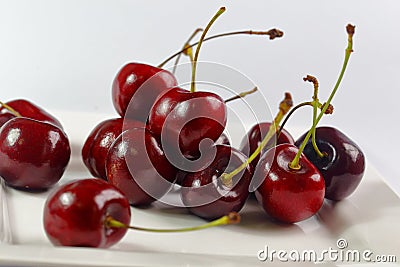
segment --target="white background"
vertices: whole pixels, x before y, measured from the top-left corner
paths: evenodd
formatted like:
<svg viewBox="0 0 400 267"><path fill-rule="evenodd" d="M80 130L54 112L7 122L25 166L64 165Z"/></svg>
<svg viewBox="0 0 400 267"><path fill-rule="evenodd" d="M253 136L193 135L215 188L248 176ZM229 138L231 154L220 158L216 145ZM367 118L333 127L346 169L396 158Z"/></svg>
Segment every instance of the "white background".
<svg viewBox="0 0 400 267"><path fill-rule="evenodd" d="M61 110L115 114L111 100L111 83L117 71L127 62L141 62L157 65L169 55L181 48L184 42L196 27L204 27L220 6L226 6L227 10L213 26L209 35L233 30L281 28L285 33L284 38L272 42L262 37L241 36L222 39L204 44L200 56L201 60L222 63L239 70L253 80L268 99L273 111L285 91L291 91L296 103L310 99L312 87L301 80L305 74L315 75L320 81L320 98L322 102L326 99L336 80L342 64L346 42L345 25L350 22L356 25L356 34L354 38L354 51L347 71L338 93L333 102L335 109L334 115L323 119L322 124L334 125L347 134L362 147L369 161L380 170L396 190L400 192L398 104L400 93L400 34L400 2L383 0L376 1L174 1L82 0L78 1L46 0L41 1L23 0L6 1L0 0L0 98L5 101L17 98L27 98L51 111ZM309 108L297 113L290 122L291 126L309 127L311 113ZM257 105L259 96L252 96L247 99L251 105Z"/></svg>

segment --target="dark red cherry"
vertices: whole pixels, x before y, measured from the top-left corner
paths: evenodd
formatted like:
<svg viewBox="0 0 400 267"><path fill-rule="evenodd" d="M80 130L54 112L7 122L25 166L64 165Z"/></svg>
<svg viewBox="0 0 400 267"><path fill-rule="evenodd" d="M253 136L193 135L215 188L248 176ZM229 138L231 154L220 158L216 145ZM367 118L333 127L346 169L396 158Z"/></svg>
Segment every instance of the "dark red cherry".
<svg viewBox="0 0 400 267"><path fill-rule="evenodd" d="M318 127L316 130L316 143L321 152L325 152L327 154L325 157L321 158L316 154L310 139L307 144L303 152L307 157L318 169L324 178L326 187L325 196L327 199L336 200L336 201L341 200L349 196L355 191L362 179L365 168L365 157L359 146L353 142L350 138L337 129L332 127ZM296 146L299 146L303 141L306 134L305 134L296 141Z"/></svg>
<svg viewBox="0 0 400 267"><path fill-rule="evenodd" d="M45 204L44 208L43 219L44 229L49 240L55 245L107 248L118 242L126 234L127 228L108 228L105 221L108 215L124 224L129 224L131 217L129 202L121 191L114 186L100 179L83 179L71 182L62 186L50 194Z"/></svg>
<svg viewBox="0 0 400 267"><path fill-rule="evenodd" d="M64 129L63 128L60 122L53 116L40 107L36 105L30 101L23 99L18 99L10 101L9 101L5 103L16 111L23 117L30 118L36 120L53 124L62 129ZM0 113L3 112L8 112L5 107L0 107Z"/></svg>
<svg viewBox="0 0 400 267"><path fill-rule="evenodd" d="M16 117L16 116L11 113L0 113L0 127L8 121Z"/></svg>
<svg viewBox="0 0 400 267"><path fill-rule="evenodd" d="M247 160L247 157L237 150L227 145L215 145L216 151L215 157L210 164L201 170L194 172L187 172L183 177L182 182L181 197L183 202L192 213L200 217L210 220L220 217L233 211L236 212L240 211L248 198L249 190L249 186L252 174L252 168L249 164L246 169L234 176L230 182L224 182L220 177L224 172L228 173L234 170ZM207 154L203 155L207 158Z"/></svg>
<svg viewBox="0 0 400 267"><path fill-rule="evenodd" d="M229 139L227 135L224 133L222 133L219 138L215 141L215 144L220 145L226 145L230 146L230 144L231 144Z"/></svg>
<svg viewBox="0 0 400 267"><path fill-rule="evenodd" d="M110 147L106 162L107 180L124 192L128 198L131 205L138 206L147 205L160 198L170 190L176 178L177 169L170 164L157 140L148 129L141 128L135 128L123 132L114 142Z"/></svg>
<svg viewBox="0 0 400 267"><path fill-rule="evenodd" d="M121 116L141 121L146 122L151 108L158 96L162 93L173 87L177 86L177 82L173 74L168 71L152 66L146 64L134 63L128 63L119 71L113 83L112 90L112 97L114 106L116 110Z"/></svg>
<svg viewBox="0 0 400 267"><path fill-rule="evenodd" d="M52 124L22 117L18 117L9 121L0 128L0 175L5 180L7 184L13 187L26 190L44 190L55 184L62 176L70 158L70 147L68 139L65 133L58 127Z"/></svg>
<svg viewBox="0 0 400 267"><path fill-rule="evenodd" d="M184 156L198 156L200 142L205 139L210 139L211 143L215 142L221 135L224 130L226 124L227 116L226 106L224 102L218 95L208 92L191 92L177 87L168 91L159 97L151 110L149 120L149 129L159 138L166 153L176 154L181 152Z"/></svg>
<svg viewBox="0 0 400 267"><path fill-rule="evenodd" d="M267 213L272 217L280 221L288 223L293 223L301 221L313 216L321 207L323 203L325 191L325 184L322 176L316 167L303 155L300 158L300 170L294 170L288 166L294 158L298 150L294 145L288 144L281 144L267 151L260 159L255 171L253 179L255 179L262 182L255 192L257 199Z"/></svg>
<svg viewBox="0 0 400 267"><path fill-rule="evenodd" d="M250 156L258 147L268 132L269 128L270 128L271 124L270 122L263 122L254 125L243 138L240 145L239 150L243 152L245 155ZM267 150L276 145L285 143L294 144L294 140L290 133L284 129L282 129L281 133L278 139L276 139L276 135L273 136L260 154L262 155ZM251 163L255 169L260 157L259 154Z"/></svg>
<svg viewBox="0 0 400 267"><path fill-rule="evenodd" d="M82 149L82 158L84 163L93 176L107 180L106 169L105 163L108 151L112 144L118 136L122 133L123 129L140 128L145 128L145 123L138 121L131 120L120 118L106 120L98 124L92 131L87 138Z"/></svg>

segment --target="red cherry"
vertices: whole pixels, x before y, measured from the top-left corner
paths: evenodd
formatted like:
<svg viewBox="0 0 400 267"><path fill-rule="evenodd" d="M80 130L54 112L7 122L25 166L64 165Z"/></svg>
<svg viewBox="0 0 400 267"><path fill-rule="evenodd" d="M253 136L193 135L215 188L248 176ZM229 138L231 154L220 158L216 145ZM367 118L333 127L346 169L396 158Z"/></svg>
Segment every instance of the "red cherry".
<svg viewBox="0 0 400 267"><path fill-rule="evenodd" d="M106 168L108 181L124 192L128 198L131 205L138 206L147 205L160 198L170 190L176 178L177 169L170 164L156 139L149 130L142 128L135 128L123 132L115 141L111 146L106 161Z"/></svg>
<svg viewBox="0 0 400 267"><path fill-rule="evenodd" d="M5 103L16 111L23 117L29 118L44 122L50 123L62 129L64 129L63 128L60 122L53 116L41 108L30 101L23 99L18 99L7 102ZM8 112L5 107L0 107L0 113L3 112Z"/></svg>
<svg viewBox="0 0 400 267"><path fill-rule="evenodd" d="M107 181L106 168L105 163L108 151L112 144L118 136L122 133L123 129L138 128L143 128L146 126L143 122L119 118L105 120L98 124L92 131L87 138L82 149L82 158L84 163L93 176L101 178Z"/></svg>
<svg viewBox="0 0 400 267"><path fill-rule="evenodd" d="M8 121L16 117L16 116L11 113L0 113L0 127Z"/></svg>
<svg viewBox="0 0 400 267"><path fill-rule="evenodd" d="M247 156L251 155L257 148L259 146L266 135L271 125L271 122L263 122L261 123L255 124L243 138L240 145L239 150L243 152ZM266 151L270 149L271 147L276 145L285 143L294 144L294 140L290 133L283 128L277 140L276 139L276 135L274 135L262 150L261 155ZM256 155L258 156L250 163L253 165L254 169L259 161L260 155Z"/></svg>
<svg viewBox="0 0 400 267"><path fill-rule="evenodd" d="M146 122L151 108L158 96L162 93L173 87L177 86L177 82L173 74L163 69L145 64L135 63L128 63L121 69L114 80L112 88L112 97L114 106L116 110L121 116L141 121Z"/></svg>
<svg viewBox="0 0 400 267"><path fill-rule="evenodd" d="M247 157L237 150L227 145L215 145L216 151L214 160L205 168L196 172L192 173L181 174L182 183L181 196L183 203L187 206L190 211L200 217L210 220L220 217L231 212L237 212L241 210L247 199L249 192L249 186L252 175L252 166L248 165L245 170L234 176L229 183L223 181L220 176L225 172L225 174L235 169L247 160ZM207 159L208 154L205 155Z"/></svg>
<svg viewBox="0 0 400 267"><path fill-rule="evenodd" d="M219 138L224 130L226 124L227 116L226 106L223 100L216 94L209 92L191 92L177 87L170 90L158 98L150 113L149 122L149 128L157 137L161 139L162 145L166 153L177 154L181 153L186 156L198 156L200 142L205 139L210 139L214 142Z"/></svg>
<svg viewBox="0 0 400 267"><path fill-rule="evenodd" d="M129 203L123 193L114 186L102 180L96 179L84 179L71 182L62 186L51 193L46 202L44 208L43 222L45 231L49 239L54 245L94 247L107 248L118 242L126 234L127 228L111 228L106 226L106 219L108 215L122 223L129 224L131 216Z"/></svg>
<svg viewBox="0 0 400 267"><path fill-rule="evenodd" d="M321 207L323 203L325 191L325 184L322 176L316 167L303 155L300 158L300 163L301 169L295 170L288 166L294 158L298 150L294 145L288 144L281 144L267 151L261 158L256 168L253 179L263 181L256 191L256 195L257 199L267 213L272 217L280 221L288 223L295 223L306 219L314 215Z"/></svg>
<svg viewBox="0 0 400 267"><path fill-rule="evenodd" d="M0 128L0 174L9 185L17 188L29 190L44 190L55 184L62 176L70 158L70 147L68 139L66 135L60 128L55 125L31 119L21 117L17 117L9 121Z"/></svg>

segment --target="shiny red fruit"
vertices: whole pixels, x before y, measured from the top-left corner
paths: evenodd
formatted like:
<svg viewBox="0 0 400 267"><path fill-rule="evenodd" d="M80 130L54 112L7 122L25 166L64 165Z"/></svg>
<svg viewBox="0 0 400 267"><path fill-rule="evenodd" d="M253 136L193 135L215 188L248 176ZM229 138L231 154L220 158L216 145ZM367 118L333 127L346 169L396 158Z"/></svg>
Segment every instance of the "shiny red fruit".
<svg viewBox="0 0 400 267"><path fill-rule="evenodd" d="M112 97L114 106L117 112L123 117L146 122L149 115L150 110L156 99L160 94L177 85L177 82L173 74L165 70L145 64L135 63L128 63L119 71L114 80L112 87Z"/></svg>
<svg viewBox="0 0 400 267"><path fill-rule="evenodd" d="M44 229L48 238L54 245L107 248L118 242L126 234L127 228L110 228L106 226L105 220L107 216L111 216L115 220L128 225L130 222L131 216L129 203L123 193L111 184L99 179L83 179L71 182L62 186L50 194L45 204L44 208L43 219Z"/></svg>
<svg viewBox="0 0 400 267"><path fill-rule="evenodd" d="M170 190L176 178L177 169L170 164L159 144L149 130L142 128L135 128L123 132L115 141L110 148L106 162L106 169L108 181L123 191L128 198L131 205L138 206L148 205L154 201L160 198Z"/></svg>
<svg viewBox="0 0 400 267"><path fill-rule="evenodd" d="M6 104L15 110L23 117L33 119L44 122L50 123L62 129L64 129L63 128L60 122L53 116L40 107L36 105L30 101L23 99L17 99L10 101L6 102ZM0 108L0 113L3 112L9 112L3 107ZM15 117L14 114L13 117Z"/></svg>
<svg viewBox="0 0 400 267"><path fill-rule="evenodd" d="M86 140L82 149L82 158L84 163L93 176L107 180L106 169L106 164L105 164L108 151L115 139L121 134L123 130L134 128L146 128L145 124L143 122L119 118L111 119L103 121L96 126L89 135Z"/></svg>
<svg viewBox="0 0 400 267"><path fill-rule="evenodd" d="M271 122L263 122L254 125L243 138L240 145L239 150L243 152L245 155L249 156L257 149L268 132L271 125ZM278 139L276 139L276 135L274 135L261 152L251 163L255 169L261 155L272 147L277 145L286 143L290 144L294 144L294 140L290 133L284 129L282 129L281 133Z"/></svg>
<svg viewBox="0 0 400 267"><path fill-rule="evenodd" d="M9 186L27 190L44 190L55 184L62 176L69 161L71 152L69 141L66 135L60 128L55 125L31 119L21 117L17 117L9 121L0 128L0 174Z"/></svg>
<svg viewBox="0 0 400 267"><path fill-rule="evenodd" d="M160 139L165 152L173 155L181 153L186 156L198 156L200 148L200 143L202 140L209 139L209 145L217 140L221 135L225 128L227 117L227 111L225 103L218 95L208 92L196 92L192 93L186 90L179 88L174 88L159 97L151 110L148 124L150 130Z"/></svg>
<svg viewBox="0 0 400 267"><path fill-rule="evenodd" d="M295 223L306 219L314 215L321 207L323 203L325 191L325 186L323 177L316 167L303 155L300 157L300 170L292 170L289 166L299 149L293 145L287 144L281 144L267 151L261 158L256 168L253 179L263 181L256 191L256 196L258 201L270 216L280 221L288 223Z"/></svg>
<svg viewBox="0 0 400 267"><path fill-rule="evenodd" d="M343 133L337 129L332 127L316 127L316 142L319 149L328 155L322 158L321 158L316 154L310 139L308 142L303 152L307 157L318 169L324 177L326 189L325 196L328 199L338 201L344 199L353 193L361 182L365 169L365 157L362 151L358 145ZM305 134L296 141L296 146L299 146L303 141L306 134Z"/></svg>
<svg viewBox="0 0 400 267"><path fill-rule="evenodd" d="M182 201L192 213L200 217L211 220L221 217L231 212L239 212L245 204L249 194L249 186L252 175L252 166L248 165L246 169L233 177L231 183L224 183L220 177L224 172L228 173L234 170L247 160L247 157L237 150L226 145L217 145L212 149L216 149L215 157L209 165L201 170L194 172L181 173L182 184L181 193ZM204 157L208 157L207 153Z"/></svg>

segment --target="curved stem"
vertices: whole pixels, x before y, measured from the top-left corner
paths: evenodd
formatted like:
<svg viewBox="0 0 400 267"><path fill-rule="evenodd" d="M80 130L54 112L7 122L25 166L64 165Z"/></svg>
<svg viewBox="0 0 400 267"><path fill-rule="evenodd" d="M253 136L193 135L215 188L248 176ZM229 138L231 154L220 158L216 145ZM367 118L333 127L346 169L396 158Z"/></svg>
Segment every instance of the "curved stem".
<svg viewBox="0 0 400 267"><path fill-rule="evenodd" d="M189 46L189 44L194 37L200 32L204 30L201 28L197 28L191 35L185 43L182 49L182 53L179 53L179 54L176 59L175 63L173 67L172 73L175 74L177 66L179 62L180 58L182 54L188 55L191 61L192 66L193 64L193 58L192 47Z"/></svg>
<svg viewBox="0 0 400 267"><path fill-rule="evenodd" d="M197 47L196 48L195 56L194 57L192 71L191 88L190 90L192 93L195 92L196 71L197 69L197 62L200 50L201 47L204 39L208 31L211 27L212 25L222 13L226 11L225 7L221 7L213 17L208 24L204 30L201 36Z"/></svg>
<svg viewBox="0 0 400 267"><path fill-rule="evenodd" d="M284 127L289 119L297 109L298 109L305 106L312 106L312 102L304 102L297 105L293 108L290 111L286 116L284 120L279 128L279 130L277 134L277 139L278 139L281 133L284 128Z"/></svg>
<svg viewBox="0 0 400 267"><path fill-rule="evenodd" d="M227 103L234 100L239 99L251 94L255 93L258 89L259 88L255 87L253 89L248 91L242 92L235 96L229 98L223 101L226 103Z"/></svg>
<svg viewBox="0 0 400 267"><path fill-rule="evenodd" d="M246 168L261 152L264 147L265 147L276 132L280 122L285 115L290 109L293 105L292 98L290 93L285 93L285 99L281 102L279 107L279 111L271 125L266 135L260 144L254 152L250 155L248 159L237 168L228 174L224 172L221 176L222 182L227 186L231 186L233 177L238 174Z"/></svg>
<svg viewBox="0 0 400 267"><path fill-rule="evenodd" d="M319 122L326 111L330 107L330 103L335 95L344 75L350 56L353 51L352 47L353 43L352 37L353 37L356 28L352 25L348 24L346 28L348 35L348 43L347 47L345 51L345 56L341 71L337 81L334 88L331 93L328 99L324 104L321 111L318 116L315 122L312 126L310 130L307 134L296 155L292 162L289 165L290 168L296 170L301 168L299 163L301 154L303 151L309 139L316 127Z"/></svg>
<svg viewBox="0 0 400 267"><path fill-rule="evenodd" d="M116 220L110 216L107 216L104 223L107 228L127 228L133 230L162 233L169 233L184 232L200 230L213 227L232 224L238 224L240 221L240 216L237 212L232 212L227 215L215 220L205 224L197 226L184 228L172 229L157 229L140 227L127 225Z"/></svg>
<svg viewBox="0 0 400 267"><path fill-rule="evenodd" d="M277 29L274 28L267 31L256 31L250 30L238 31L223 33L211 36L204 39L203 42L218 38L223 37L238 35L268 35L270 40L272 40L276 38L279 38L283 36L283 32ZM166 59L161 63L157 67L161 68L171 60L182 53L188 48L191 48L199 44L199 42L198 42L191 44L179 51L175 53Z"/></svg>
<svg viewBox="0 0 400 267"><path fill-rule="evenodd" d="M5 103L4 104L1 100L0 102L0 106L2 106L6 109L11 113L17 117L22 117L21 114L11 107Z"/></svg>

